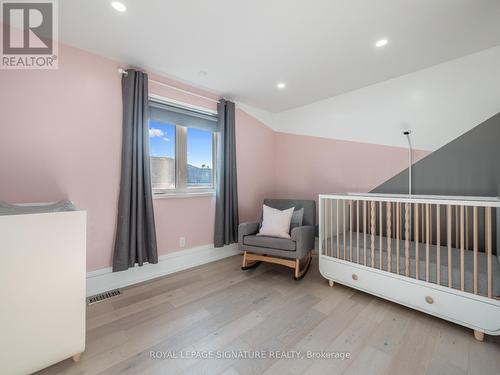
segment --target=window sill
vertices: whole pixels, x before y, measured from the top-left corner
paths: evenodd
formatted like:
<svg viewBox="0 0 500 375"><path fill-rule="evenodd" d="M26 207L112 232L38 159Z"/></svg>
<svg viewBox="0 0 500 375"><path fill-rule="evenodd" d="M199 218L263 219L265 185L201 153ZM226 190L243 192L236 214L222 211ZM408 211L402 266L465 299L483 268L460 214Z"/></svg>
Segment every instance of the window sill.
<svg viewBox="0 0 500 375"><path fill-rule="evenodd" d="M205 191L201 192L179 192L159 193L153 194L153 200L160 199L168 199L189 198L210 197L214 197L215 195L215 191Z"/></svg>

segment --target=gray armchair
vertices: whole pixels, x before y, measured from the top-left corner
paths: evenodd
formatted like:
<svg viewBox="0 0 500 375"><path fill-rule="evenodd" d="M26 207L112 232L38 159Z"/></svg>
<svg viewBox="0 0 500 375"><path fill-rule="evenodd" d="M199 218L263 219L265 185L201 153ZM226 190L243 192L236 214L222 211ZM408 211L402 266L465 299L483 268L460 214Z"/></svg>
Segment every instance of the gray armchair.
<svg viewBox="0 0 500 375"><path fill-rule="evenodd" d="M262 261L284 265L294 269L295 273L294 277L297 280L302 278L308 270L311 260L311 251L314 247L315 243L315 234L316 204L314 200L269 199L264 199L264 205L281 210L287 209L293 207L297 210L304 208L303 222L302 226L293 228L290 233L292 239L287 239L268 236L257 236L259 229L259 222L243 223L239 224L238 239L238 246L240 251L244 252L242 268L244 270L258 266Z"/></svg>

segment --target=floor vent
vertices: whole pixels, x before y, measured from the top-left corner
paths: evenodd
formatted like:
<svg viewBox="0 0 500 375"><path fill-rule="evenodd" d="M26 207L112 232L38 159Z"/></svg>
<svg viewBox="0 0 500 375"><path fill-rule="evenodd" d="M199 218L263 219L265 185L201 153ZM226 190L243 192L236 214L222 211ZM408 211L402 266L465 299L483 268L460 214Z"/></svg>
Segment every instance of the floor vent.
<svg viewBox="0 0 500 375"><path fill-rule="evenodd" d="M114 290L98 294L87 298L87 304L90 305L100 302L119 295L121 294L120 290L116 289L117 290Z"/></svg>

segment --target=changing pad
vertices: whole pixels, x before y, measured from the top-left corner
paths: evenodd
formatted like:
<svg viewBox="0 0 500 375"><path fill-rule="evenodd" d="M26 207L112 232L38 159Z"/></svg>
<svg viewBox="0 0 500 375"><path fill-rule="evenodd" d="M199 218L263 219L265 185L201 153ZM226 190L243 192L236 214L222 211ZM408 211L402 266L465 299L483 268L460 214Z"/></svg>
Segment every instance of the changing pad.
<svg viewBox="0 0 500 375"><path fill-rule="evenodd" d="M40 213L64 212L69 211L76 211L76 208L72 202L68 200L62 200L54 203L42 204L12 204L5 202L0 201L0 216L11 215L33 214Z"/></svg>

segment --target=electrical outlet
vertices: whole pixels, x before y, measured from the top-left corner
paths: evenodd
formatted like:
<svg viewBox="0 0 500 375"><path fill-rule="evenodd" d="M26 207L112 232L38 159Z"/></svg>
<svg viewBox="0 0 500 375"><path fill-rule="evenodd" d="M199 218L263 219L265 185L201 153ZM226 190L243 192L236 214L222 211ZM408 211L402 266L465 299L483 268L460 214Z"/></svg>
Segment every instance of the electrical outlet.
<svg viewBox="0 0 500 375"><path fill-rule="evenodd" d="M182 249L183 248L186 246L186 237L180 237L179 240L179 245Z"/></svg>

